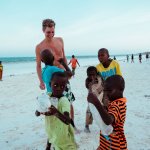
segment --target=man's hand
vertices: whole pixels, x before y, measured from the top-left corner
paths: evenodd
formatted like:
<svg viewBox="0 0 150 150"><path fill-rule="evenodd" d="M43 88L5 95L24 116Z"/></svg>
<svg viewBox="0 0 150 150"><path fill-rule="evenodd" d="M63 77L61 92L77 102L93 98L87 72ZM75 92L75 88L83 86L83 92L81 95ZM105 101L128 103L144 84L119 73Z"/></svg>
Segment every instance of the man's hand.
<svg viewBox="0 0 150 150"><path fill-rule="evenodd" d="M40 82L40 85L39 86L41 90L44 90L45 89L45 85L44 82Z"/></svg>

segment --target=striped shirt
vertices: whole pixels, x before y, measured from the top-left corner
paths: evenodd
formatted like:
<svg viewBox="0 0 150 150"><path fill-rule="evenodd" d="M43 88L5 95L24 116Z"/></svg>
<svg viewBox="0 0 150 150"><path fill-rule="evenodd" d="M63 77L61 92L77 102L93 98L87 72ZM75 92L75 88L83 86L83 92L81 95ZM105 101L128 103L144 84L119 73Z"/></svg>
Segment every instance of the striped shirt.
<svg viewBox="0 0 150 150"><path fill-rule="evenodd" d="M126 98L120 98L110 103L108 107L108 113L114 116L114 123L112 124L114 131L113 129L113 133L106 137L100 133L100 145L97 150L127 150L127 144L124 132L124 125L126 114Z"/></svg>

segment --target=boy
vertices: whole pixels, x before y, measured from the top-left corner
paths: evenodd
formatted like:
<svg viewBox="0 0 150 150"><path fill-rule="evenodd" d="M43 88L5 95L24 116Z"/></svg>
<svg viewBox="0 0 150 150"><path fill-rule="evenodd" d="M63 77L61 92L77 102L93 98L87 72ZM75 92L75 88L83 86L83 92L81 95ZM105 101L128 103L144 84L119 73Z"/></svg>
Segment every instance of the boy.
<svg viewBox="0 0 150 150"><path fill-rule="evenodd" d="M51 107L50 106L49 111L44 113L45 117L45 124L46 130L50 144L51 142L55 149L56 150L75 150L77 149L74 137L74 132L73 128L71 124L70 111L70 104L68 100L63 94L64 90L65 90L68 79L64 72L55 72L52 76L50 84L51 84L52 93L50 93L50 97L53 97L57 98L58 102L57 107L54 107L52 104Z"/></svg>
<svg viewBox="0 0 150 150"><path fill-rule="evenodd" d="M109 77L113 75L122 75L121 71L120 70L120 65L117 63L118 62L109 58L109 53L107 49L105 48L101 48L98 52L98 58L100 62L101 63L96 66L98 74L102 76L103 80L105 80Z"/></svg>
<svg viewBox="0 0 150 150"><path fill-rule="evenodd" d="M101 103L102 103L103 95L103 82L101 77L97 74L97 70L96 67L92 66L91 66L87 68L87 77L85 81L85 85L88 90L92 90L93 93L97 96ZM84 131L87 133L90 133L89 125L89 121L88 121L90 117L91 114L92 116L90 109L89 104L88 107L86 111L86 122Z"/></svg>
<svg viewBox="0 0 150 150"><path fill-rule="evenodd" d="M126 139L124 133L124 125L126 114L126 98L123 97L123 92L125 87L125 83L123 78L119 75L114 75L108 78L107 78L104 84L104 90L106 93L108 97L110 102L108 106L108 110L106 111L99 101L97 97L92 93L89 93L88 96L87 100L94 105L101 116L103 120L106 125L112 125L113 127L113 133L112 133L108 136L104 136L101 132L100 135L100 146L96 149L99 150L107 149L120 150L127 150L127 144Z"/></svg>
<svg viewBox="0 0 150 150"><path fill-rule="evenodd" d="M75 74L76 65L78 64L78 66L80 66L77 59L76 59L74 55L72 55L72 58L68 64L68 66L71 62L72 71L73 77Z"/></svg>

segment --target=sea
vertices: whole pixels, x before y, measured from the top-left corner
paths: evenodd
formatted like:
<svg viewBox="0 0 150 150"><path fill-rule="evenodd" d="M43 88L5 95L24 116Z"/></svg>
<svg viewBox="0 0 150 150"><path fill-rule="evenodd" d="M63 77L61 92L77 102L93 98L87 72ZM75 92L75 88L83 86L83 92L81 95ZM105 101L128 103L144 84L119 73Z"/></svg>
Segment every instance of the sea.
<svg viewBox="0 0 150 150"><path fill-rule="evenodd" d="M2 61L3 69L3 77L7 76L11 76L25 74L32 73L36 73L36 58L34 57L0 57L0 61ZM99 62L97 56L76 56L81 67L82 66L87 66L94 65L94 66L98 64ZM115 55L116 59L119 61L126 61L126 55ZM67 59L68 63L71 58L71 56L67 56ZM113 59L114 56L109 56ZM42 68L44 65L45 64L42 64Z"/></svg>

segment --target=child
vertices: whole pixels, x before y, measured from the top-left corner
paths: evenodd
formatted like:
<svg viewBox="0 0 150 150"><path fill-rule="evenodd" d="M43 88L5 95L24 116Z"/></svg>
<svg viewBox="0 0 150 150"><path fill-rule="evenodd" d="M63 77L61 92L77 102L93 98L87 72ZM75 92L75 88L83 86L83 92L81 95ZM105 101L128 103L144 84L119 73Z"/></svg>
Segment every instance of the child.
<svg viewBox="0 0 150 150"><path fill-rule="evenodd" d="M103 96L103 83L102 79L97 73L96 67L92 66L91 66L87 68L87 76L88 76L85 82L85 85L87 89L92 91L98 98L102 105L104 103L102 102ZM88 117L90 117L89 115L91 114L89 104L86 112L86 123L84 131L88 133L90 132L88 120Z"/></svg>
<svg viewBox="0 0 150 150"><path fill-rule="evenodd" d="M53 66L54 58L53 54L48 50L46 49L42 51L40 55L41 56L41 60L45 65L45 66L42 70L42 79L44 82L46 86L47 92L48 93L52 92L52 91L51 87L49 83L51 82L51 78L53 74L53 73L58 72L64 72L64 70L59 68L55 66ZM75 98L72 92L71 91L69 81L68 82L66 88L64 92L64 94L68 99L70 101L71 113L72 125L73 123L75 130L76 128L74 124L74 110L72 102L76 99ZM72 75L70 70L68 66L64 63L63 59L60 59L59 62L63 65L66 70L65 72L69 78L70 76L71 78L71 74ZM47 147L49 147L51 146L47 143L49 146Z"/></svg>
<svg viewBox="0 0 150 150"><path fill-rule="evenodd" d="M105 48L101 48L98 52L98 58L100 62L101 63L96 66L98 74L102 76L103 80L105 80L109 77L113 75L122 75L120 68L120 65L117 63L118 62L109 58L109 53L107 49Z"/></svg>
<svg viewBox="0 0 150 150"><path fill-rule="evenodd" d="M53 73L50 84L51 84L51 87L52 93L48 94L51 96L49 97L53 97L57 98L58 102L57 107L54 107L52 104L51 107L50 106L49 111L44 113L45 117L45 124L46 130L50 144L51 142L55 149L56 150L76 150L77 148L74 137L74 132L73 128L71 124L70 111L70 104L67 98L63 95L68 79L64 72L56 72L54 73Z"/></svg>
<svg viewBox="0 0 150 150"><path fill-rule="evenodd" d="M80 66L78 60L74 57L76 56L72 55L72 58L68 64L68 66L71 62L72 71L73 77L75 74L76 65L78 64L78 66Z"/></svg>
<svg viewBox="0 0 150 150"><path fill-rule="evenodd" d="M2 81L3 70L3 66L1 60L0 62L0 81Z"/></svg>
<svg viewBox="0 0 150 150"><path fill-rule="evenodd" d="M86 87L89 91L90 92L94 93L97 97L102 105L103 105L107 102L103 102L107 100L106 97L104 100L103 95L103 81L101 77L97 74L97 71L95 67L93 66L91 66L87 68L87 76L88 76L86 80ZM90 132L89 127L88 120L89 116L87 115L90 115L90 110L92 111L91 116L93 113L93 117L96 123L100 128L103 132L104 133L106 134L106 130L107 128L107 131L111 132L112 131L112 127L109 126L109 127L104 124L103 121L97 121L98 118L99 120L99 113L98 115L97 111L94 106L90 104L90 106L88 103L88 106L86 114L86 123L84 131L88 133ZM108 132L107 133L109 134Z"/></svg>
<svg viewBox="0 0 150 150"><path fill-rule="evenodd" d="M124 125L126 114L126 98L123 97L123 92L125 87L125 83L123 78L119 75L114 75L108 78L107 78L104 84L104 92L106 92L110 102L108 106L108 110L106 111L99 101L99 100L93 93L89 93L88 96L88 102L92 103L94 105L101 116L101 117L106 125L112 125L113 127L113 132L108 136L104 136L101 132L100 135L100 146L96 149L99 150L106 149L123 150L127 150L127 144L126 139L124 133Z"/></svg>

